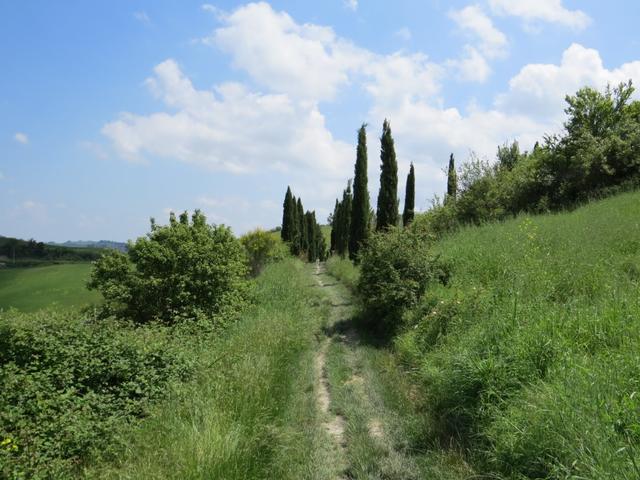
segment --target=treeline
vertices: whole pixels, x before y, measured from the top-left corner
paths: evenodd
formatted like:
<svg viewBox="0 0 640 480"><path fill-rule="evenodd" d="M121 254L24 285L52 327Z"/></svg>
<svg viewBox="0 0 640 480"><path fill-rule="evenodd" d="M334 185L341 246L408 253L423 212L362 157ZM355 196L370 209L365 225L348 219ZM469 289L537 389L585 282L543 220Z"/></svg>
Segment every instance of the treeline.
<svg viewBox="0 0 640 480"><path fill-rule="evenodd" d="M58 261L92 261L98 259L104 250L96 248L74 248L58 246L51 246L33 239L25 240L7 237L0 237L0 256L6 257L4 261L8 266L15 264L24 265L34 260L38 263Z"/></svg>
<svg viewBox="0 0 640 480"><path fill-rule="evenodd" d="M283 207L283 216L281 233L281 237L283 241L289 244L291 253L296 256L305 258L310 262L314 262L317 260L324 260L327 255L326 242L320 226L317 222L315 211L309 211L305 212L300 198L296 198L292 193L290 187L288 187L285 196Z"/></svg>
<svg viewBox="0 0 640 480"><path fill-rule="evenodd" d="M565 110L568 117L561 134L545 136L541 142L537 142L530 152L520 150L518 141L498 147L496 161L492 163L473 156L457 173L451 158L447 192L443 203L436 200L424 219L432 233L440 234L465 224L476 224L503 219L522 212L541 213L573 208L591 199L601 198L620 191L637 187L640 179L640 102L631 100L634 90L631 81L612 89L608 87L603 93L587 87L566 98L567 106Z"/></svg>

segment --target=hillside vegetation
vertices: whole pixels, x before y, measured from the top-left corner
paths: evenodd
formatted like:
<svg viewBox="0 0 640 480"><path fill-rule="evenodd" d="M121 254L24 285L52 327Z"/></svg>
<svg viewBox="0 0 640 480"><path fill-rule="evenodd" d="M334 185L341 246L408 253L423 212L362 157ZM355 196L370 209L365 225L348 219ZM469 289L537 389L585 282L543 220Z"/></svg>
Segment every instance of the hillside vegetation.
<svg viewBox="0 0 640 480"><path fill-rule="evenodd" d="M414 394L416 422L423 426L413 440L416 447L437 451L454 445L480 474L498 478L578 478L623 479L638 478L640 457L640 379L637 374L640 346L640 304L638 294L640 275L640 193L629 193L588 205L573 212L533 217L524 216L502 223L463 229L432 245L425 241L422 251L405 252L413 256L425 255L448 267L447 279L427 282L426 290L412 306L404 302L398 335L394 339L395 352L418 388ZM363 270L371 269L364 259Z"/></svg>

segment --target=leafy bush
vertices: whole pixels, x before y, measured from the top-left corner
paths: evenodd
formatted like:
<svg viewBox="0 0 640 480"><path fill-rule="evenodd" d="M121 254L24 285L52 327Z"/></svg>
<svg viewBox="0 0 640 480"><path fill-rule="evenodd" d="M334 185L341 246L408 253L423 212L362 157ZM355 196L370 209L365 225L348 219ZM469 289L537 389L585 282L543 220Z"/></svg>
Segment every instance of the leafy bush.
<svg viewBox="0 0 640 480"><path fill-rule="evenodd" d="M117 453L122 446L117 442L117 430L125 424L145 415L149 402L162 396L168 381L173 378L182 379L189 375L189 366L171 346L170 339L161 329L148 327L135 329L110 322L87 324L75 314L43 311L33 314L22 314L13 311L0 314L0 478L70 478L76 475L85 460L92 455L107 456Z"/></svg>
<svg viewBox="0 0 640 480"><path fill-rule="evenodd" d="M248 257L248 262L252 276L257 276L269 262L277 261L286 258L289 254L289 250L286 245L280 238L280 236L271 232L267 232L261 229L257 229L243 235L240 240L246 250Z"/></svg>
<svg viewBox="0 0 640 480"><path fill-rule="evenodd" d="M387 232L375 234L368 242L362 253L361 268L358 291L366 310L386 328L396 326L404 311L416 304L430 282L446 280L446 268L431 252L429 248L432 238L411 230L392 228Z"/></svg>
<svg viewBox="0 0 640 480"><path fill-rule="evenodd" d="M158 226L152 221L151 232L130 245L127 253L110 252L95 262L88 288L99 290L105 298L103 314L130 319L138 323L145 323L156 320L168 324L180 319L215 318L216 322L225 322L244 305L247 289L247 273L245 249L226 226L207 225L205 216L197 210L190 221L186 212L181 215L179 221L171 214L169 226Z"/></svg>

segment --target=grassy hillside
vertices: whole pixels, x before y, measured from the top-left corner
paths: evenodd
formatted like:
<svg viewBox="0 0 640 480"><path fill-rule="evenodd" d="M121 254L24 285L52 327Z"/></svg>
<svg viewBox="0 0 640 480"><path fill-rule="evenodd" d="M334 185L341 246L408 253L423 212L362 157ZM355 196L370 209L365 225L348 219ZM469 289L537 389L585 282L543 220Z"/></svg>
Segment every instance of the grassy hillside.
<svg viewBox="0 0 640 480"><path fill-rule="evenodd" d="M72 263L29 268L0 269L0 309L16 308L21 311L28 312L55 305L64 308L82 306L100 301L101 295L94 291L88 291L85 286L90 273L91 263Z"/></svg>
<svg viewBox="0 0 640 480"><path fill-rule="evenodd" d="M416 411L427 419L426 426L413 442L438 450L444 445L458 445L477 473L492 478L569 478L632 479L640 476L640 377L638 373L640 345L640 193L630 193L594 203L569 213L532 217L521 217L502 223L464 229L436 244L435 249L451 266L449 284L430 287L417 308L407 313L405 332L395 339L396 350L419 386L415 396Z"/></svg>

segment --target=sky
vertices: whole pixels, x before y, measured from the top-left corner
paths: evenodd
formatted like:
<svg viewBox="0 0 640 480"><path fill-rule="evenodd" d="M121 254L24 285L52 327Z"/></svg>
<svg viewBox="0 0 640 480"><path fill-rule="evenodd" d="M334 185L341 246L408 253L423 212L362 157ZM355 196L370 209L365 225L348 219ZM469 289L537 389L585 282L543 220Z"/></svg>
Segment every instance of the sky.
<svg viewBox="0 0 640 480"><path fill-rule="evenodd" d="M237 235L257 227L272 228L281 223L281 207L287 184L320 219L325 219L353 173L358 127L367 123L370 195L375 206L379 179L379 139L384 118L390 119L399 165L399 193L402 198L410 162L416 166L416 209L425 210L446 189L445 170L451 152L459 165L474 155L493 162L498 145L517 140L525 151L546 134L562 132L564 97L587 85L601 89L631 79L640 85L640 35L637 31L640 2L615 0L455 0L325 0L321 2L279 1L250 3L230 1L111 0L107 2L28 0L0 0L0 235L51 241L108 239L122 241L146 234L150 216L165 224L170 211L201 209L212 223L229 225Z"/></svg>

